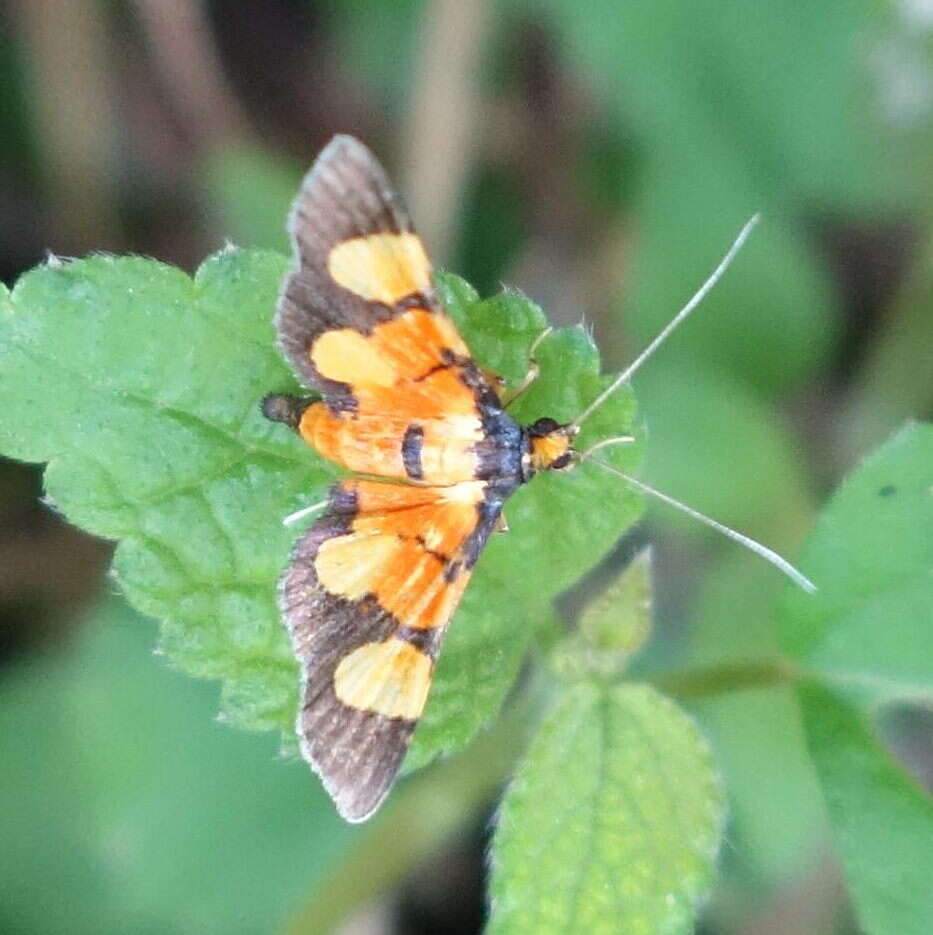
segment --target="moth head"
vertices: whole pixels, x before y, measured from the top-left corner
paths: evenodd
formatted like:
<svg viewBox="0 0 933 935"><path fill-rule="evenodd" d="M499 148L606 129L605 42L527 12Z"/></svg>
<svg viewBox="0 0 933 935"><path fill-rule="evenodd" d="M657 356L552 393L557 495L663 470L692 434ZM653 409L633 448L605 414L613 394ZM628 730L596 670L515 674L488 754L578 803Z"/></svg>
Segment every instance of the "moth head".
<svg viewBox="0 0 933 935"><path fill-rule="evenodd" d="M548 417L539 419L528 427L529 450L528 457L531 472L546 470L566 470L574 465L576 452L571 443L578 432L577 426L567 424L561 424Z"/></svg>

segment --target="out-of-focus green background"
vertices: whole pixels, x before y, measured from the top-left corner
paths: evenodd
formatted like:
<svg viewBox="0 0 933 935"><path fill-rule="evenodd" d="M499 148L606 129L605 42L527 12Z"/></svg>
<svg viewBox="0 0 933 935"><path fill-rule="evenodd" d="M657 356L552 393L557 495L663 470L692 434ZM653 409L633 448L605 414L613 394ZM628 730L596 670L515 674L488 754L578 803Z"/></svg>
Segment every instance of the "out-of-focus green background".
<svg viewBox="0 0 933 935"><path fill-rule="evenodd" d="M104 251L144 253L191 269L226 242L286 249L282 220L301 173L334 132L353 132L381 154L436 259L490 293L503 281L526 290L557 323L589 322L610 367L631 359L699 285L749 214L764 213L753 240L705 306L638 377L636 388L649 431L646 480L792 555L826 494L861 456L909 417L928 417L933 407L933 6L925 0L812 0L806 3L696 0L513 0L196 2L192 0L10 0L0 7L0 275L8 283L47 256ZM106 576L109 546L75 530L41 503L41 471L0 461L0 932L180 933L313 931L322 918L348 932L476 932L483 922L484 849L495 798L453 823L442 794L433 804L438 826L460 825L436 840L380 842L377 829L344 826L303 764L278 759L276 737L245 734L215 723L217 687L178 675L156 655L157 629L125 607ZM731 799L720 884L700 923L705 934L855 933L792 699L774 687L705 702L693 709L711 738ZM769 609L783 581L755 558L666 512L652 510L645 532L657 543L655 661L717 662L766 656L774 646ZM933 756L923 722L909 716L891 721L889 741L920 778L933 776Z"/></svg>

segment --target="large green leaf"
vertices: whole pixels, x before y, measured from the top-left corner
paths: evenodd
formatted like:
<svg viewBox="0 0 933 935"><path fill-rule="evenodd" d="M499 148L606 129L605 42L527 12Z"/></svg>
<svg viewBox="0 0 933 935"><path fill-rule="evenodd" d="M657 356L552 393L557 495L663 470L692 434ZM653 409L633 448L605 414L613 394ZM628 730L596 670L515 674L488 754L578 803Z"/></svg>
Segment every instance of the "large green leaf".
<svg viewBox="0 0 933 935"><path fill-rule="evenodd" d="M751 0L740 0L726 8L712 0L698 0L690 5L664 0L648 5L595 0L583 7L568 0L536 0L553 14L569 63L587 75L613 112L647 141L654 152L703 150L717 141L725 158L744 163L743 172L764 187L786 186L794 193L832 204L865 204L892 194L873 191L871 172L888 182L895 173L883 160L883 151L853 108L839 107L840 101L854 101L863 88L865 63L851 53L852 44L872 27L872 7L852 2L824 6L764 7ZM697 169L705 175L687 177L698 187L714 175L716 164L698 160ZM720 159L721 175L735 182L734 165ZM839 152L847 152L851 158L839 160Z"/></svg>
<svg viewBox="0 0 933 935"><path fill-rule="evenodd" d="M705 741L689 717L648 686L633 684L605 688L585 683L566 691L543 722L504 800L493 845L492 910L489 931L498 935L550 932L625 933L685 933L693 930L694 915L712 880L723 820L722 796Z"/></svg>
<svg viewBox="0 0 933 935"><path fill-rule="evenodd" d="M68 519L97 534L119 539L114 568L131 602L162 621L161 645L171 659L193 674L223 679L222 710L236 724L293 729L298 675L276 607L275 585L296 533L282 528L281 516L321 498L335 472L287 430L262 419L257 406L265 392L296 390L296 384L275 349L271 318L286 260L277 254L229 249L207 260L192 280L179 270L146 259L99 256L66 264L54 262L24 275L11 295L0 295L0 368L5 380L0 449L18 459L47 462L47 493ZM513 532L496 538L481 561L463 609L454 623L414 754L420 762L463 743L498 707L511 684L535 624L547 617L551 598L599 560L639 511L639 498L591 465L566 476L541 477L518 494L507 512ZM543 323L540 311L519 296L505 296L499 305L478 302L467 285L451 279L443 292L481 362L503 363L512 377ZM581 329L554 332L541 347L542 378L521 404L521 416L574 416L602 385L596 350ZM632 425L634 402L623 390L593 419L584 441L600 432L624 433ZM634 465L637 445L614 453L620 464Z"/></svg>
<svg viewBox="0 0 933 935"><path fill-rule="evenodd" d="M748 169L733 152L723 152L719 139L705 152L699 139L686 150L657 155L634 207L633 221L639 232L639 248L625 276L626 319L640 346L648 342L701 285L749 216L759 210L763 217L751 238L695 317L672 340L652 369L661 374L676 363L683 368L716 367L769 395L779 395L817 369L827 351L833 323L829 283L793 219L777 208L747 178Z"/></svg>
<svg viewBox="0 0 933 935"><path fill-rule="evenodd" d="M876 736L879 706L899 700L929 705L933 699L933 631L930 626L933 603L933 426L910 425L891 438L846 480L819 521L802 564L821 590L813 596L788 594L780 618L784 649L802 665L807 679L801 693L809 746L821 778L835 840L862 924L873 935L910 935L928 931L933 909L929 882L933 877L933 801L899 768Z"/></svg>
<svg viewBox="0 0 933 935"><path fill-rule="evenodd" d="M332 473L306 454L300 441L264 421L257 402L269 390L295 388L272 344L271 306L286 261L270 253L225 251L206 262L193 280L180 271L146 259L99 256L63 265L51 264L23 276L0 315L0 366L7 382L0 443L6 453L25 460L49 462L44 482L49 496L71 521L99 535L121 540L114 565L124 590L137 607L165 621L160 642L171 658L192 672L225 679L225 710L232 720L257 726L287 725L293 718L296 675L275 605L275 583L294 535L280 526L283 513L321 494Z"/></svg>

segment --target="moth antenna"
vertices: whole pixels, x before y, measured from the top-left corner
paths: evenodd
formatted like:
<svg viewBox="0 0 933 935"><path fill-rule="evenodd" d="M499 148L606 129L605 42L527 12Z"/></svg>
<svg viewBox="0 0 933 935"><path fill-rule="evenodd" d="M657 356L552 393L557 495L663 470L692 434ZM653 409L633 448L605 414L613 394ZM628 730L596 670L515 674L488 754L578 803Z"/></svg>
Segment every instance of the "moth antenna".
<svg viewBox="0 0 933 935"><path fill-rule="evenodd" d="M311 514L327 506L328 500L324 500L292 513L283 518L282 525L286 526L290 526Z"/></svg>
<svg viewBox="0 0 933 935"><path fill-rule="evenodd" d="M620 477L639 490L681 511L744 546L776 567L806 592L815 593L818 587L777 553L758 542L696 510L629 475L598 458L592 458L592 462Z"/></svg>
<svg viewBox="0 0 933 935"><path fill-rule="evenodd" d="M723 275L745 243L760 219L760 214L756 213L744 225L729 250L712 273L688 302L622 373L601 393L589 405L570 425L578 429L585 420L625 383L629 382L633 376L667 338L671 333L702 301Z"/></svg>
<svg viewBox="0 0 933 935"><path fill-rule="evenodd" d="M594 444L578 456L578 463L582 463L589 459L591 455L602 448L620 444L624 444L633 443L635 440L634 436L628 435L622 435L624 436L610 437L602 440Z"/></svg>

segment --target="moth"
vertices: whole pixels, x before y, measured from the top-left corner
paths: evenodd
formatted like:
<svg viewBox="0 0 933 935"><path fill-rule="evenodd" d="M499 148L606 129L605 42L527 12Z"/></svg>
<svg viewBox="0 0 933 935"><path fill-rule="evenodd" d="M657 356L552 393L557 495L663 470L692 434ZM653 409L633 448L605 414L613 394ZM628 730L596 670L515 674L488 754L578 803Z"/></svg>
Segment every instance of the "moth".
<svg viewBox="0 0 933 935"><path fill-rule="evenodd" d="M321 153L301 186L288 222L296 261L283 283L275 323L280 350L310 395L271 394L261 404L265 417L289 426L320 454L356 474L333 485L322 514L297 541L280 584L280 605L302 673L297 731L303 756L318 773L344 819L361 822L376 810L392 786L425 705L444 635L485 543L502 522L502 509L511 494L541 471L566 470L590 453L577 453L573 443L583 419L623 381L618 380L569 425L545 417L521 426L506 407L535 377L534 363L519 389L506 397L499 381L481 369L438 300L426 251L398 197L372 152L351 136L336 136ZM680 315L621 378L626 379L678 321ZM650 493L665 497L626 475L627 480Z"/></svg>

